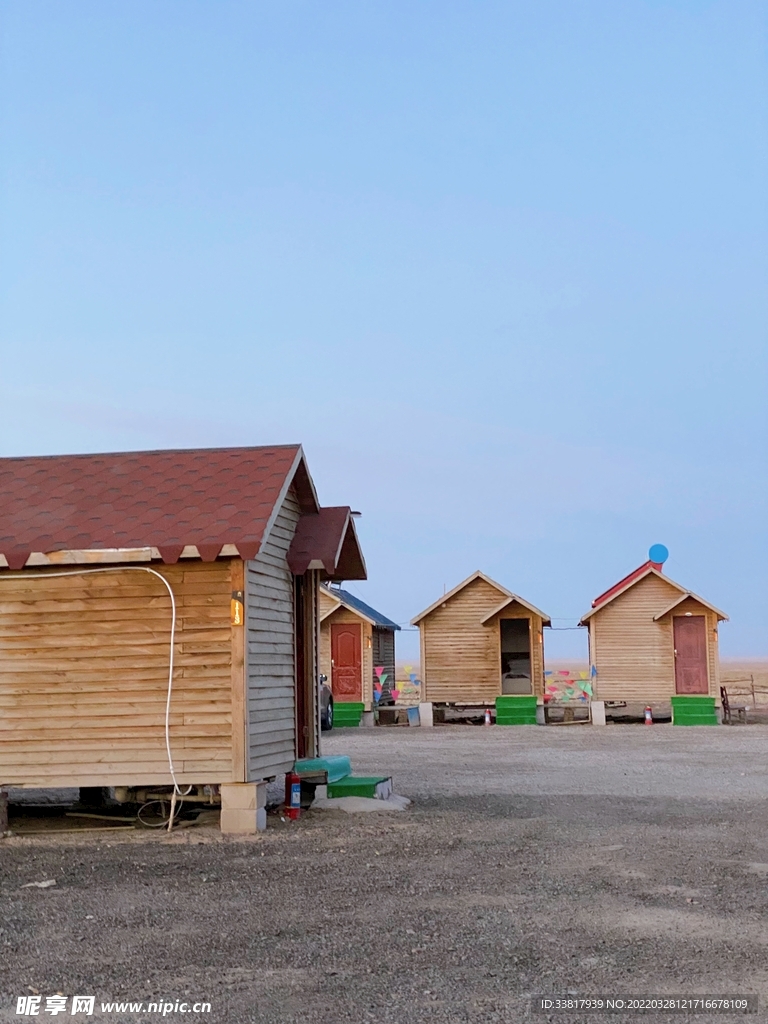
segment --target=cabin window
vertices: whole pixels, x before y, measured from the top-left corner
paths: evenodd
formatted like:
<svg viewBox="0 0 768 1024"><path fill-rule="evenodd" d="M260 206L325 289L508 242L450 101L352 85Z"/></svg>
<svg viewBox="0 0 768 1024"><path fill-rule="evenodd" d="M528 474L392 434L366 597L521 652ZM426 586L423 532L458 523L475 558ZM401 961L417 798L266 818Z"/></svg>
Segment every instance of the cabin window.
<svg viewBox="0 0 768 1024"><path fill-rule="evenodd" d="M528 618L500 620L501 644L501 668L502 694L532 694L530 638L530 623Z"/></svg>

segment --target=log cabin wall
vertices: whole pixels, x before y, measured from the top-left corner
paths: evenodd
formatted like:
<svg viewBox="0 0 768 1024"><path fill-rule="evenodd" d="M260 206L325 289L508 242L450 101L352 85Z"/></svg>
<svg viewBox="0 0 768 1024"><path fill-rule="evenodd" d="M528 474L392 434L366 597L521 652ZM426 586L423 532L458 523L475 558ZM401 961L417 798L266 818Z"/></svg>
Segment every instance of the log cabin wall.
<svg viewBox="0 0 768 1024"><path fill-rule="evenodd" d="M162 582L147 572L124 571L50 578L13 579L0 577L0 784L59 787L169 784L170 780L164 732L169 660L170 600ZM177 611L174 683L170 722L171 750L179 783L212 783L230 781L233 776L232 707L231 562L223 560L212 563L192 562L156 566L175 592Z"/></svg>
<svg viewBox="0 0 768 1024"><path fill-rule="evenodd" d="M247 562L245 588L247 635L246 644L247 728L247 771L249 780L268 778L291 770L296 756L295 742L296 712L295 691L296 679L294 597L294 579L287 562L287 556L301 513L295 490L291 487L257 558Z"/></svg>

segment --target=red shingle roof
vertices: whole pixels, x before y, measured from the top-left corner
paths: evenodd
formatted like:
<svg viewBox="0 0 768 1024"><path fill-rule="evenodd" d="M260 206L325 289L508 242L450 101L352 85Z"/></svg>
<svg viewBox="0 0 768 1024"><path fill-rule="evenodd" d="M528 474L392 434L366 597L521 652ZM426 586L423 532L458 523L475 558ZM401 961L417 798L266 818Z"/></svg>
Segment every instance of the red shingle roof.
<svg viewBox="0 0 768 1024"><path fill-rule="evenodd" d="M340 580L367 579L366 568L357 537L349 506L321 508L316 514L305 514L300 518L288 555L288 564L293 574L303 575L313 561L321 563L329 580Z"/></svg>
<svg viewBox="0 0 768 1024"><path fill-rule="evenodd" d="M594 609L607 602L616 594L630 584L647 574L650 568L662 573L663 563L656 563L648 560L613 586L593 600L592 607Z"/></svg>
<svg viewBox="0 0 768 1024"><path fill-rule="evenodd" d="M184 545L196 545L203 560L215 560L224 544L235 544L242 558L254 558L276 504L295 475L303 512L317 513L318 505L299 445L265 447L208 449L0 459L0 550L13 570L22 568L31 552L117 548L158 547L165 562L176 562Z"/></svg>

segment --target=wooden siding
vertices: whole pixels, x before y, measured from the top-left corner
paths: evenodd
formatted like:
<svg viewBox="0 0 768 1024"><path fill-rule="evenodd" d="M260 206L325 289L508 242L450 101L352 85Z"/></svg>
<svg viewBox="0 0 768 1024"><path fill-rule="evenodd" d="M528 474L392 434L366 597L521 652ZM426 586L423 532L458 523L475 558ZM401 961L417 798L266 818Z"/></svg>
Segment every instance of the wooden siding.
<svg viewBox="0 0 768 1024"><path fill-rule="evenodd" d="M327 619L320 622L320 673L326 676L327 683L330 687L332 678L331 671L331 650L330 627L329 620Z"/></svg>
<svg viewBox="0 0 768 1024"><path fill-rule="evenodd" d="M333 598L324 587L320 587L318 594L319 615L322 617L326 615L334 608L338 607L339 603L338 599Z"/></svg>
<svg viewBox="0 0 768 1024"><path fill-rule="evenodd" d="M168 675L170 603L166 588L154 576L136 570L54 578L4 579L0 576L0 784L59 787L169 784L170 780L164 733ZM157 566L172 587L177 601L177 626L170 736L175 769L179 783L214 783L232 780L231 636L230 617L230 561Z"/></svg>
<svg viewBox="0 0 768 1024"><path fill-rule="evenodd" d="M331 624L352 623L357 623L361 625L362 633L362 699L367 710L371 709L373 698L373 669L372 628L371 623L364 619L348 608L341 606L321 623L320 649L321 655L321 672L327 676L329 685L332 685L331 658Z"/></svg>
<svg viewBox="0 0 768 1024"><path fill-rule="evenodd" d="M246 564L246 615L247 633L246 656L248 779L255 780L271 777L291 769L295 759L295 668L294 581L287 563L287 555L301 512L295 490L291 487L258 557Z"/></svg>
<svg viewBox="0 0 768 1024"><path fill-rule="evenodd" d="M655 622L654 617L665 610L681 592L664 579L651 574L642 579L595 614L590 621L590 651L592 662L597 668L596 698L602 700L618 700L648 702L667 702L675 693L675 673L672 617L689 611L705 615L707 629L709 693L719 699L719 670L717 644L717 620L715 614L693 599L686 600L661 621Z"/></svg>
<svg viewBox="0 0 768 1024"><path fill-rule="evenodd" d="M519 604L515 604L506 609L487 623L483 628L488 629L494 636L495 651L494 655L495 661L499 668L498 694L501 693L501 637L500 624L501 620L518 619L528 620L529 625L529 646L531 658L531 677L532 691L536 696L543 697L544 689L544 666L543 625L541 616L535 614Z"/></svg>
<svg viewBox="0 0 768 1024"><path fill-rule="evenodd" d="M243 782L247 781L246 749L247 745L246 712L245 649L245 621L236 622L231 617L231 683L232 745L232 781ZM245 563L238 557L230 561L230 583L232 595L239 592L244 598L245 578Z"/></svg>
<svg viewBox="0 0 768 1024"><path fill-rule="evenodd" d="M380 627L374 627L372 633L372 659L373 671L372 682L376 681L375 666L382 666L387 676L387 680L391 687L395 687L396 668L395 659L395 634L393 630Z"/></svg>
<svg viewBox="0 0 768 1024"><path fill-rule="evenodd" d="M441 703L491 703L501 691L500 639L498 627L483 627L482 620L498 605L505 595L481 578L477 578L419 622L422 645L422 674L426 701Z"/></svg>
<svg viewBox="0 0 768 1024"><path fill-rule="evenodd" d="M319 652L319 672L327 677L328 686L331 684L331 653L330 626L327 620L323 619L320 623ZM319 615L321 619L328 614L330 610L339 606L337 601L332 598L323 587L320 587L318 595Z"/></svg>

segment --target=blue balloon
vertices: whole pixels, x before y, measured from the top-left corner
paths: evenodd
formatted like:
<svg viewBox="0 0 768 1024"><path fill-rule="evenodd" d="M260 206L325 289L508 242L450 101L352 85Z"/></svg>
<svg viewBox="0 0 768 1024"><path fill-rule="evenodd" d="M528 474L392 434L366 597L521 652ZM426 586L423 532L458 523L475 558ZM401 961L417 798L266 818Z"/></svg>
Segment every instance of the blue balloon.
<svg viewBox="0 0 768 1024"><path fill-rule="evenodd" d="M669 556L669 552L666 546L662 544L654 544L649 551L649 560L655 563L660 564L665 562Z"/></svg>

